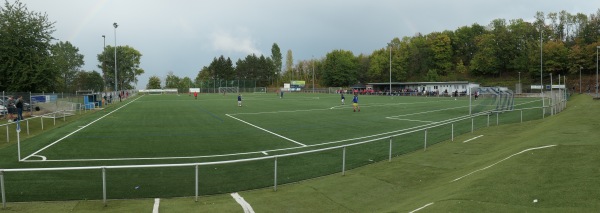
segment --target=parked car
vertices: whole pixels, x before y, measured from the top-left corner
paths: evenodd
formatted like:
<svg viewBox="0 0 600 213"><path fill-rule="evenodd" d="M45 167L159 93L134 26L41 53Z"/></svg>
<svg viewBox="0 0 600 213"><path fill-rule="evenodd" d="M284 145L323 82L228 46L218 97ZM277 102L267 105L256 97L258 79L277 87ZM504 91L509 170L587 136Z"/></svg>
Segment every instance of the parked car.
<svg viewBox="0 0 600 213"><path fill-rule="evenodd" d="M5 115L9 112L8 111L6 107L5 105L4 107L4 103L1 99L0 101L0 115Z"/></svg>

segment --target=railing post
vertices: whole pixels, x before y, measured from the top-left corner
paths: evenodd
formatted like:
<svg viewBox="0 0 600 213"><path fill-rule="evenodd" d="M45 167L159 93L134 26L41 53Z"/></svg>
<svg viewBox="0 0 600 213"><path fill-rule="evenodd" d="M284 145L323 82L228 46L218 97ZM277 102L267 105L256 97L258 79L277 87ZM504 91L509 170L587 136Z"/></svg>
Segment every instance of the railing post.
<svg viewBox="0 0 600 213"><path fill-rule="evenodd" d="M488 113L487 116L487 127L489 127L489 122L490 124L489 120L490 122L490 113Z"/></svg>
<svg viewBox="0 0 600 213"><path fill-rule="evenodd" d="M343 149L343 154L342 158L343 156L342 163L342 176L346 175L345 174L345 166L346 150L346 146L344 146Z"/></svg>
<svg viewBox="0 0 600 213"><path fill-rule="evenodd" d="M389 162L391 162L392 156L392 137L390 137L389 148Z"/></svg>
<svg viewBox="0 0 600 213"><path fill-rule="evenodd" d="M426 151L427 145L427 127L424 132L424 151Z"/></svg>
<svg viewBox="0 0 600 213"><path fill-rule="evenodd" d="M274 160L274 191L277 191L277 157L275 157Z"/></svg>
<svg viewBox="0 0 600 213"><path fill-rule="evenodd" d="M56 123L56 111L53 116L53 124L55 127Z"/></svg>
<svg viewBox="0 0 600 213"><path fill-rule="evenodd" d="M106 202L107 197L106 186L106 168L104 167L102 167L102 181L103 197L103 202L104 206L107 206L107 200Z"/></svg>
<svg viewBox="0 0 600 213"><path fill-rule="evenodd" d="M29 123L27 118L26 122L27 134L28 135L30 135L29 127Z"/></svg>
<svg viewBox="0 0 600 213"><path fill-rule="evenodd" d="M497 121L496 123L498 127L499 123L499 112L496 113Z"/></svg>
<svg viewBox="0 0 600 213"><path fill-rule="evenodd" d="M7 123L6 128L7 142L8 144L9 140L9 126Z"/></svg>
<svg viewBox="0 0 600 213"><path fill-rule="evenodd" d="M2 170L0 170L0 188L2 199L2 207L3 209L6 208L6 198L5 193L4 176L4 171Z"/></svg>
<svg viewBox="0 0 600 213"><path fill-rule="evenodd" d="M451 141L454 141L454 123L452 123L451 126L452 126L451 131Z"/></svg>
<svg viewBox="0 0 600 213"><path fill-rule="evenodd" d="M523 111L521 108L520 113L520 121L522 124L523 120Z"/></svg>
<svg viewBox="0 0 600 213"><path fill-rule="evenodd" d="M43 116L44 115L40 116L41 121L41 125L42 131L44 128L44 127L43 123L44 125L43 120Z"/></svg>
<svg viewBox="0 0 600 213"><path fill-rule="evenodd" d="M199 167L197 163L195 166L195 202L198 202L198 195L199 183L199 179L198 181L199 177L198 178L199 174Z"/></svg>
<svg viewBox="0 0 600 213"><path fill-rule="evenodd" d="M471 131L473 134L474 130L474 119L475 118L471 117L471 122L472 120L471 125L472 123L471 128L472 126Z"/></svg>

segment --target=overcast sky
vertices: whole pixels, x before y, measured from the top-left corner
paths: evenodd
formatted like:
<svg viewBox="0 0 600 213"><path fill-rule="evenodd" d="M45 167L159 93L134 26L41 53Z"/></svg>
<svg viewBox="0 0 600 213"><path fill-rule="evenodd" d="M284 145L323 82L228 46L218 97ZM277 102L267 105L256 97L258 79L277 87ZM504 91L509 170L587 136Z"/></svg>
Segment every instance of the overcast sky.
<svg viewBox="0 0 600 213"><path fill-rule="evenodd" d="M117 45L130 45L142 53L141 66L146 72L138 78L138 88L144 88L150 76L157 75L163 80L170 70L179 77L195 78L201 68L209 65L213 58L221 55L232 58L233 63L249 54L270 56L273 43L278 43L285 61L287 50L292 50L295 61L323 57L334 49L350 50L356 55L361 53L368 54L377 49L383 48L395 37L413 36L417 33L427 34L435 31L452 30L475 23L487 26L492 19L502 18L508 20L520 18L531 22L537 10L546 13L564 10L572 14L583 13L587 15L595 13L600 7L600 1L594 0L421 0L415 1L389 0L200 0L22 0L30 11L45 12L51 21L56 22L53 36L60 41L70 41L84 56L84 70L95 70L99 72L97 57L104 45L102 35L106 35L106 45L114 45L115 40L113 23L117 22L119 26L116 30Z"/></svg>

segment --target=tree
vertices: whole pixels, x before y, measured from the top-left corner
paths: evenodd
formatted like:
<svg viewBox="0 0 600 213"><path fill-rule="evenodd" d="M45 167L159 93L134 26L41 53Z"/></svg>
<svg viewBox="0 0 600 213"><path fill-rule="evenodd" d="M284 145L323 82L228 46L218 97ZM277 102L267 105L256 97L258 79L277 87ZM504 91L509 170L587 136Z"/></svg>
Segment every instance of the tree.
<svg viewBox="0 0 600 213"><path fill-rule="evenodd" d="M498 74L498 60L496 57L497 52L496 47L495 36L492 34L485 34L477 37L477 45L478 51L475 55L471 63L470 69L474 74L485 75Z"/></svg>
<svg viewBox="0 0 600 213"><path fill-rule="evenodd" d="M323 76L324 83L328 86L340 87L341 86L349 86L353 84L357 83L356 62L354 55L351 51L339 50L334 50L326 55L324 67L326 71Z"/></svg>
<svg viewBox="0 0 600 213"><path fill-rule="evenodd" d="M78 71L80 72L76 72L75 77L73 83L74 87L72 87L76 90L86 90L99 91L103 91L104 83L102 76L96 71L87 72L85 71Z"/></svg>
<svg viewBox="0 0 600 213"><path fill-rule="evenodd" d="M282 56L281 51L277 43L274 43L271 49L271 57L273 64L274 68L273 73L277 72L278 74L281 73L282 69Z"/></svg>
<svg viewBox="0 0 600 213"><path fill-rule="evenodd" d="M146 89L160 89L161 87L161 81L159 77L157 76L151 76L149 79L147 86L146 84Z"/></svg>
<svg viewBox="0 0 600 213"><path fill-rule="evenodd" d="M69 42L63 42L61 41L53 45L50 48L52 64L54 67L60 74L57 78L57 82L60 82L61 86L63 92L72 92L76 90L75 86L73 83L77 73L84 64L84 56L78 53L79 49L75 47Z"/></svg>
<svg viewBox="0 0 600 213"><path fill-rule="evenodd" d="M293 59L292 50L288 50L286 56L286 73L289 77L290 81L293 80L294 80L293 71Z"/></svg>
<svg viewBox="0 0 600 213"><path fill-rule="evenodd" d="M453 57L453 52L450 37L447 32L445 33L432 33L428 35L428 43L431 49L433 60L433 66L437 69L439 74L445 75L451 71L453 65L452 61Z"/></svg>
<svg viewBox="0 0 600 213"><path fill-rule="evenodd" d="M49 21L47 15L27 10L25 5L18 0L10 4L7 0L2 8L0 6L0 90L7 91L54 91L57 87L56 80L59 74L51 65L50 54L50 43L53 38L51 35L54 31L54 22Z"/></svg>
<svg viewBox="0 0 600 213"><path fill-rule="evenodd" d="M129 46L119 46L116 48L117 52L117 80L118 90L133 88L132 83L137 84L137 77L144 73L144 70L139 67L142 55L139 51ZM115 86L115 60L114 55L115 47L108 45L102 53L97 55L97 58L99 62L98 68L102 69L103 74L106 81L106 86L114 90Z"/></svg>
<svg viewBox="0 0 600 213"><path fill-rule="evenodd" d="M179 88L180 83L181 79L181 78L175 75L174 74L172 71L169 71L165 79L165 87L163 88L168 88L170 89L175 88Z"/></svg>

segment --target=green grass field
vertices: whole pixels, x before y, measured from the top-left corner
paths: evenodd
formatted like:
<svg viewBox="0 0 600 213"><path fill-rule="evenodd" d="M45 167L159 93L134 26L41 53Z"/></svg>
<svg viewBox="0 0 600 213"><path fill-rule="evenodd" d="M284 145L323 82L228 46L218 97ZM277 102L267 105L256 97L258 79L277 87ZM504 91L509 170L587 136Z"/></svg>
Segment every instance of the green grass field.
<svg viewBox="0 0 600 213"><path fill-rule="evenodd" d="M273 94L244 94L244 107L237 107L236 94L225 95L200 95L197 101L186 95L149 95L135 98L116 106L60 121L57 127L21 141L22 162L17 161L16 147L13 143L0 150L2 168L34 168L158 164L201 163L266 157L334 147L338 148L301 155L277 158L278 185L341 172L343 153L347 170L388 159L390 137L392 142L392 156L398 156L424 149L424 127L432 127L427 130L427 146L451 139L453 127L455 136L471 132L471 127L478 129L491 125L521 122L521 111L506 112L498 115L480 116L440 125L444 121L468 114L468 99L428 97L402 97L360 96L361 112L352 112L351 96L347 96L346 105L340 105L339 95L319 94L286 94L282 100ZM101 170L91 170L12 172L4 173L8 201L102 199ZM184 167L117 169L107 170L108 199L156 197L194 196L194 166ZM218 194L273 186L273 158L230 164L199 166L200 195ZM517 109L541 106L540 99L515 99ZM542 118L542 109L523 110L524 121ZM346 145L345 153L341 147Z"/></svg>

